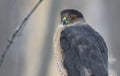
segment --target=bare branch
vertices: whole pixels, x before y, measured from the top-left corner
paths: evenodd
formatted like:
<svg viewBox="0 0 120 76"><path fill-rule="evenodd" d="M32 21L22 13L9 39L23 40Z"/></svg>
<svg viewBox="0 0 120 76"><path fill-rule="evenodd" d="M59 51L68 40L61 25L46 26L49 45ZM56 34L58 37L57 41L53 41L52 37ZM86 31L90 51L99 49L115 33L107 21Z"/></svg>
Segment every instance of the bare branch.
<svg viewBox="0 0 120 76"><path fill-rule="evenodd" d="M14 40L19 32L23 26L26 26L24 25L26 21L27 21L37 8L43 0L39 0L38 2L33 8L30 12L23 20L20 25L19 24L12 36L8 43L8 44L5 49L5 50L2 55L0 61L0 69L2 65L7 52L8 52L9 49L14 41Z"/></svg>

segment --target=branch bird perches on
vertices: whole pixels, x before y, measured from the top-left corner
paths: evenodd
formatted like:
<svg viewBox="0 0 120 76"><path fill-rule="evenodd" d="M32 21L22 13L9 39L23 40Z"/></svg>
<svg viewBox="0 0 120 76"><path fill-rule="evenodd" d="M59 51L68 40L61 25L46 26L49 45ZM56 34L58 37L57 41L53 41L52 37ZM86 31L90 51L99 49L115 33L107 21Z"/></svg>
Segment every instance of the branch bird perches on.
<svg viewBox="0 0 120 76"><path fill-rule="evenodd" d="M2 65L7 52L8 52L9 49L14 41L14 40L18 34L20 30L21 30L23 26L26 26L24 25L25 23L30 17L40 4L43 0L39 0L38 2L33 8L30 12L23 20L20 24L20 26L19 24L12 36L8 43L8 44L5 49L5 50L2 55L0 61L0 69Z"/></svg>

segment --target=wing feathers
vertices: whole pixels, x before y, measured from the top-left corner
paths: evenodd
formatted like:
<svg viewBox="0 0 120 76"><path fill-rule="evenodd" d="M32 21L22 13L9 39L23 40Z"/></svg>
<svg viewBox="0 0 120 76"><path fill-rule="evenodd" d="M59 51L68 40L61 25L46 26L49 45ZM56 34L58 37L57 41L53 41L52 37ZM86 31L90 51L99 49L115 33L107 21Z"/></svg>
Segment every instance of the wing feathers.
<svg viewBox="0 0 120 76"><path fill-rule="evenodd" d="M95 76L107 76L108 71L107 66L108 59L107 52L108 52L107 49L106 45L102 37L89 26L88 25L85 25L81 26L71 26L66 28L61 32L60 43L62 50L63 48L64 56L64 66L66 69L68 73L68 76L89 76L85 74L90 74L91 72L91 75L95 74ZM84 69L84 73L83 71Z"/></svg>

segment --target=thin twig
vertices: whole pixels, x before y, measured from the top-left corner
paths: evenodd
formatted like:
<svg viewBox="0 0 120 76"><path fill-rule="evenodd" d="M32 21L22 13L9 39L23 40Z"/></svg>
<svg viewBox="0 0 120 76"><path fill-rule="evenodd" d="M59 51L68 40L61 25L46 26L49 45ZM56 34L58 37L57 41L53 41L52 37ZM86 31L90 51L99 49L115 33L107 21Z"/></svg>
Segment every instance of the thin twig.
<svg viewBox="0 0 120 76"><path fill-rule="evenodd" d="M5 51L4 51L0 60L0 69L2 65L7 52L8 52L9 49L14 41L14 40L21 29L26 21L28 20L33 13L37 8L39 5L43 0L39 0L38 2L33 8L30 12L23 20L20 25L17 26L19 27L17 27L15 32L13 34L11 38L8 43L8 44L5 49Z"/></svg>

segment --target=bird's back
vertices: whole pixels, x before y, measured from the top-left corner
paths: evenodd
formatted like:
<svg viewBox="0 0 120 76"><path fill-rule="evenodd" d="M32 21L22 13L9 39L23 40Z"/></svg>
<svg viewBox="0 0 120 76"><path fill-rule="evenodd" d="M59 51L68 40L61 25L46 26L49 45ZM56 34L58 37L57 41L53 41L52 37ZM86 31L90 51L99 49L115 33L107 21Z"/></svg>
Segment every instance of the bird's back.
<svg viewBox="0 0 120 76"><path fill-rule="evenodd" d="M67 71L68 75L69 76L108 76L108 57L107 53L108 51L105 43L103 38L95 31L88 25L87 24L85 25L79 25L78 23L78 25L66 27L61 33L60 42L61 49L63 50L63 54L64 58L63 65Z"/></svg>

